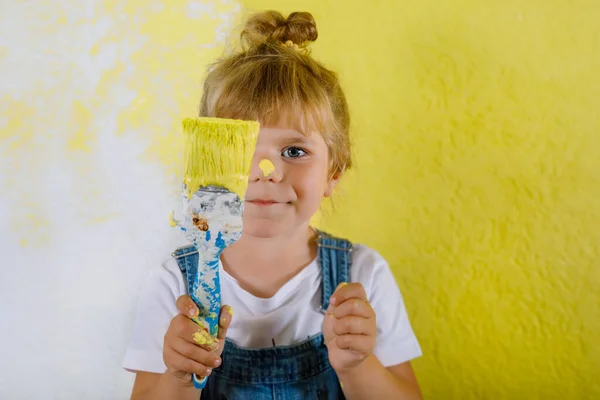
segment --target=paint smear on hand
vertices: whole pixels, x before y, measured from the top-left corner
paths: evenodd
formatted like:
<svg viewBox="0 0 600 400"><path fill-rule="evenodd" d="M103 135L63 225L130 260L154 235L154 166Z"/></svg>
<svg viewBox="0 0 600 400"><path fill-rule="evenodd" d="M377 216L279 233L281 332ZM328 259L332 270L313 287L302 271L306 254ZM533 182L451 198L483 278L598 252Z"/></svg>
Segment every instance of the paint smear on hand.
<svg viewBox="0 0 600 400"><path fill-rule="evenodd" d="M232 317L233 315L233 310L231 306L225 306L223 309L223 311L227 313ZM226 319L227 318L223 317L220 320L220 325L223 326L225 325Z"/></svg>
<svg viewBox="0 0 600 400"><path fill-rule="evenodd" d="M193 338L196 343L201 346L206 346L204 345L212 346L216 343L218 343L218 339L217 339L213 337L207 332L203 330L195 333L194 334Z"/></svg>
<svg viewBox="0 0 600 400"><path fill-rule="evenodd" d="M260 160L259 167L265 177L270 175L275 169L274 165L271 161L267 159Z"/></svg>

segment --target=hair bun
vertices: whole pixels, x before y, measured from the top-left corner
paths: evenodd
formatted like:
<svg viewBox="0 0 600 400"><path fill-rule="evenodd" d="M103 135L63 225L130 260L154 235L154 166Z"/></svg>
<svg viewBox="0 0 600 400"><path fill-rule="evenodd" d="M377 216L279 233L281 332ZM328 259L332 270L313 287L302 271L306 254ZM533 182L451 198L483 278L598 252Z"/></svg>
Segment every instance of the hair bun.
<svg viewBox="0 0 600 400"><path fill-rule="evenodd" d="M307 12L292 12L286 20L281 13L274 11L267 11L251 16L248 20L244 29L241 34L243 42L250 48L255 48L266 42L274 43L291 41L295 44L302 46L317 39L318 33L315 20L311 14Z"/></svg>

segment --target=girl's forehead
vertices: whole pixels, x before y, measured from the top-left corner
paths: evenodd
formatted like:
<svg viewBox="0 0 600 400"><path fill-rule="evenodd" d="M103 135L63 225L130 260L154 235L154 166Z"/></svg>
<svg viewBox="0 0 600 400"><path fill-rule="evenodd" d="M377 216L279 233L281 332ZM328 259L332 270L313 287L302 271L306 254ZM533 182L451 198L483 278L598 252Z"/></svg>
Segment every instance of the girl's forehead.
<svg viewBox="0 0 600 400"><path fill-rule="evenodd" d="M294 136L303 137L307 136L294 127L276 126L266 126L260 128L259 133L263 133L264 135L283 136Z"/></svg>
<svg viewBox="0 0 600 400"><path fill-rule="evenodd" d="M293 127L274 127L268 126L266 127L261 127L259 133L259 140L262 139L274 141L285 141L301 143L312 143L317 142L321 139L322 141L321 135L317 133L304 133Z"/></svg>
<svg viewBox="0 0 600 400"><path fill-rule="evenodd" d="M258 121L261 125L261 129L279 130L278 133L289 135L295 135L310 136L314 134L318 134L318 130L315 124L314 118L309 115L295 115L292 111L288 110L277 113L270 113L266 115L259 116Z"/></svg>

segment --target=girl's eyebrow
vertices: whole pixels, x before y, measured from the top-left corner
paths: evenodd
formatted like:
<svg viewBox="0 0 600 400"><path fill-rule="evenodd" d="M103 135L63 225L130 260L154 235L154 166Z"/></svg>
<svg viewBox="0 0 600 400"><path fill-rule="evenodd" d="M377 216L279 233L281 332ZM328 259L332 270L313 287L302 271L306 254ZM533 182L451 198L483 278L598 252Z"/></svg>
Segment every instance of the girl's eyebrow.
<svg viewBox="0 0 600 400"><path fill-rule="evenodd" d="M269 131L271 137L279 143L284 145L297 144L304 144L309 145L315 142L313 137L312 139L312 135L307 135L301 132L294 129L285 129L277 130L277 128L265 128L265 133Z"/></svg>
<svg viewBox="0 0 600 400"><path fill-rule="evenodd" d="M292 136L289 136L280 138L279 142L283 144L288 144L286 145L293 144L310 144L311 142L306 136L302 135L297 135Z"/></svg>

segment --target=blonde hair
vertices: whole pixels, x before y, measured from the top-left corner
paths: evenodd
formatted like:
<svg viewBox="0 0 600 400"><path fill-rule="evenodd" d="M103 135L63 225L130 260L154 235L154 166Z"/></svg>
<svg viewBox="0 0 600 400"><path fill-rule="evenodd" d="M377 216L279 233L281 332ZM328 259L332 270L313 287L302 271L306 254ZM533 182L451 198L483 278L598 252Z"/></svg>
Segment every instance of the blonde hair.
<svg viewBox="0 0 600 400"><path fill-rule="evenodd" d="M340 175L352 165L349 135L350 120L347 103L336 74L312 58L307 45L317 39L318 35L315 21L309 12L292 12L287 19L274 10L250 16L241 34L242 50L212 64L204 83L204 87L199 116L253 120L257 120L264 126L277 123L283 117L291 127L305 133L320 132L329 148L331 176Z"/></svg>

